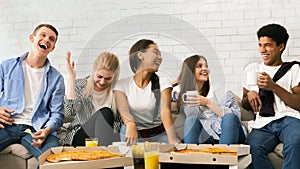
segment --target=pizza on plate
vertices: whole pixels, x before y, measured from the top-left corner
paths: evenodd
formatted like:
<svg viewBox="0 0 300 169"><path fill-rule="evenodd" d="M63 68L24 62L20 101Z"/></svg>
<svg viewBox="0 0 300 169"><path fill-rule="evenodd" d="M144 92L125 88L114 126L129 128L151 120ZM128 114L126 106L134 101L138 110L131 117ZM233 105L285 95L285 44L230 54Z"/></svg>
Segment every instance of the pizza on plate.
<svg viewBox="0 0 300 169"><path fill-rule="evenodd" d="M189 149L177 150L173 150L169 152L172 154L201 154L205 153L221 155L228 155L235 156L237 155L237 151L236 150L232 150L221 148L205 148L201 149Z"/></svg>
<svg viewBox="0 0 300 169"><path fill-rule="evenodd" d="M124 154L106 151L100 150L91 151L85 150L79 150L75 151L71 151L63 152L55 154L52 154L47 157L47 161L51 162L68 161L80 161L95 160L107 158L112 158L123 157L124 155Z"/></svg>

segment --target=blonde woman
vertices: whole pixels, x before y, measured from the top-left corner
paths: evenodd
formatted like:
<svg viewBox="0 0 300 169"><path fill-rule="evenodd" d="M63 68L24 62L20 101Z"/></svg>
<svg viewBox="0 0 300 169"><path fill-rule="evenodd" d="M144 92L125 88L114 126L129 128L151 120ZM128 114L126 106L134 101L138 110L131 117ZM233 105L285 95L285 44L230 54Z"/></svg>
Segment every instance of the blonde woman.
<svg viewBox="0 0 300 169"><path fill-rule="evenodd" d="M64 102L66 120L72 120L68 129L68 131L63 144L75 146L85 146L85 138L90 137L97 137L100 145L110 145L115 139L114 133L118 132L118 121L121 121L117 114L114 102L114 96L113 98L112 88L118 79L120 71L119 58L111 52L105 52L97 56L93 64L93 71L90 76L80 79L75 80L76 74L74 67L74 62L70 60L72 54L68 51L66 58L69 75L69 82L66 96Z"/></svg>

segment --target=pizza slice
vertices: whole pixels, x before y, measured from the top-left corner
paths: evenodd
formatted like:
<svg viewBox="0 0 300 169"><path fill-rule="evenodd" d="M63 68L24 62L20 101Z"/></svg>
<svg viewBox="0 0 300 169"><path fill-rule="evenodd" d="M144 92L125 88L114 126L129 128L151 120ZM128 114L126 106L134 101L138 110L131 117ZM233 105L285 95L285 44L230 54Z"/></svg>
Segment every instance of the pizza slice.
<svg viewBox="0 0 300 169"><path fill-rule="evenodd" d="M70 160L76 161L80 161L95 160L107 158L112 158L123 157L124 155L125 154L117 153L113 152L96 150L96 151L79 150L77 151L73 151L63 152L55 154L50 155L47 157L47 161L51 162L68 161L72 161Z"/></svg>
<svg viewBox="0 0 300 169"><path fill-rule="evenodd" d="M211 154L226 155L236 156L237 155L237 151L236 150L232 150L221 148L205 148L201 149L189 149L177 150L173 150L168 153L173 154L200 154L207 153Z"/></svg>

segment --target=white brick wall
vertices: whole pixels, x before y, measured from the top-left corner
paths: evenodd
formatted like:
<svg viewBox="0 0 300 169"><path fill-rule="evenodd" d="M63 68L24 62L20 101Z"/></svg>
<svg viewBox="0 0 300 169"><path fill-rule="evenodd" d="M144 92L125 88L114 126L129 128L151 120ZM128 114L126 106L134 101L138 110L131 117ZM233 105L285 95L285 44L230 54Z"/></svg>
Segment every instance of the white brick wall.
<svg viewBox="0 0 300 169"><path fill-rule="evenodd" d="M59 40L55 51L49 56L54 66L60 70L67 80L67 71L65 65L65 54L69 49L73 54L76 65L78 77L87 75L91 69L91 65L96 55L106 50L111 51L119 55L122 66L122 77L131 75L128 62L127 55L130 46L139 38L150 38L156 41L163 52L164 58L160 73L165 76L172 75L174 79L179 71L183 59L195 53L203 54L207 57L214 74L222 80L220 74L224 75L225 87L240 95L241 91L239 81L243 67L251 62L261 61L258 53L256 33L257 29L263 25L274 22L282 24L288 29L290 36L287 48L284 54L284 60L300 59L300 1L296 0L170 0L156 0L152 1L140 0L125 1L121 0L110 1L104 0L69 0L61 1L57 0L45 1L28 0L24 1L16 0L0 0L0 61L10 57L16 56L29 49L30 45L28 37L35 26L44 22L51 23L59 29ZM132 19L135 15L138 20Z"/></svg>

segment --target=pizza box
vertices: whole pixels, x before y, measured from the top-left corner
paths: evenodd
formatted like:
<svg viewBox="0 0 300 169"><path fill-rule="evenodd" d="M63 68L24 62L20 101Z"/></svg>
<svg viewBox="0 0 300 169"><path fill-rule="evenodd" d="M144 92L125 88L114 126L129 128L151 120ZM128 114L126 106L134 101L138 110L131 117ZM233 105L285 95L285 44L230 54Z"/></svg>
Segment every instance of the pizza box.
<svg viewBox="0 0 300 169"><path fill-rule="evenodd" d="M162 163L168 163L189 164L200 164L227 165L237 165L239 164L239 160L244 160L244 162L246 157L246 165L251 163L250 145L237 145L217 144L213 145L209 144L199 144L201 145L193 144L189 144L167 145L162 145L164 144L160 145L160 149L159 162ZM189 149L203 149L205 148L220 148L237 151L237 155L235 156L230 155L212 154L207 153L191 154L171 154L168 152L172 150Z"/></svg>
<svg viewBox="0 0 300 169"><path fill-rule="evenodd" d="M40 165L40 169L72 169L76 168L89 169L93 169L110 168L115 167L132 166L133 164L133 159L131 155L128 147L122 146L110 146L106 147L104 146L100 146L98 147L75 147L77 148L71 147L55 147L48 150L41 155L38 160ZM105 150L113 152L118 152L126 155L124 157L114 158L101 159L97 160L81 161L64 161L53 163L47 161L47 157L52 154L54 154L66 151L74 151L77 150Z"/></svg>

